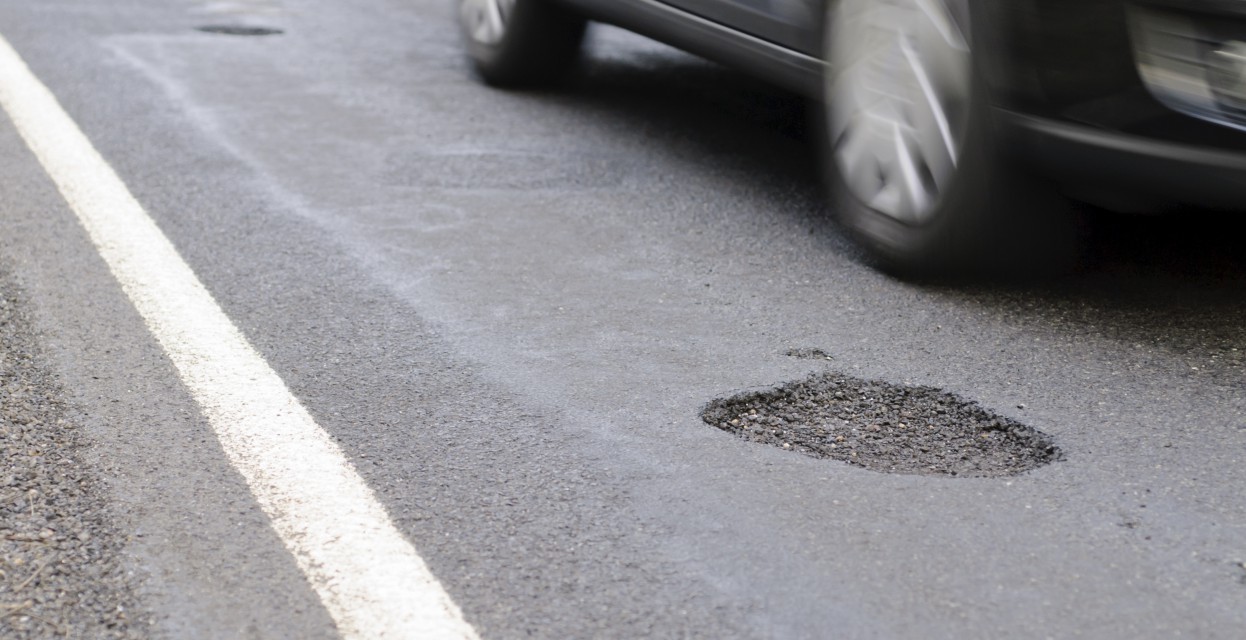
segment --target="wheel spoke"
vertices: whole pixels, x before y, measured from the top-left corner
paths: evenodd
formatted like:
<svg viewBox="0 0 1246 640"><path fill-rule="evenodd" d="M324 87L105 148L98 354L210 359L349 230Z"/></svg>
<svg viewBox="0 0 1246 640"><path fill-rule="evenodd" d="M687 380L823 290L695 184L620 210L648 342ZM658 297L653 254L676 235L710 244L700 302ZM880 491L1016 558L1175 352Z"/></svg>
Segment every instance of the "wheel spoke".
<svg viewBox="0 0 1246 640"><path fill-rule="evenodd" d="M506 16L502 16L502 6L498 4L498 0L487 0L486 4L488 11L488 30L494 35L501 37L502 31L506 29Z"/></svg>
<svg viewBox="0 0 1246 640"><path fill-rule="evenodd" d="M915 4L924 14L928 23L934 27L948 45L957 50L968 52L969 48L966 39L961 30L952 19L942 0L915 0Z"/></svg>
<svg viewBox="0 0 1246 640"><path fill-rule="evenodd" d="M463 0L460 6L461 19L472 39L485 45L496 45L504 35L513 0Z"/></svg>
<svg viewBox="0 0 1246 640"><path fill-rule="evenodd" d="M858 10L858 14L846 18L836 25L836 39L830 44L836 48L833 62L839 65L845 70L862 62L878 58L880 53L888 47L889 39L886 32L891 29L890 25L897 17L894 12L887 12L885 8L868 3L853 2L849 4L864 4L864 8Z"/></svg>
<svg viewBox="0 0 1246 640"><path fill-rule="evenodd" d="M929 117L933 120L943 142L943 150L951 160L952 165L956 165L958 152L943 105L933 85L922 61L909 42L903 40L900 46L905 58L909 65L928 111ZM925 150L929 154L932 150Z"/></svg>
<svg viewBox="0 0 1246 640"><path fill-rule="evenodd" d="M845 180L853 190L864 201L871 201L885 185L885 180L881 177L877 158L871 153L866 153L869 142L869 133L861 130L868 125L858 123L847 125L836 140L835 153L844 168Z"/></svg>
<svg viewBox="0 0 1246 640"><path fill-rule="evenodd" d="M505 21L498 0L486 0L486 13L485 15L488 26L488 32L494 42L500 39L505 27Z"/></svg>
<svg viewBox="0 0 1246 640"><path fill-rule="evenodd" d="M929 196L926 183L921 177L917 163L901 129L898 124L893 124L892 135L899 176L904 186L904 192L907 197L906 205L903 209L903 213L911 215L925 209L929 203Z"/></svg>

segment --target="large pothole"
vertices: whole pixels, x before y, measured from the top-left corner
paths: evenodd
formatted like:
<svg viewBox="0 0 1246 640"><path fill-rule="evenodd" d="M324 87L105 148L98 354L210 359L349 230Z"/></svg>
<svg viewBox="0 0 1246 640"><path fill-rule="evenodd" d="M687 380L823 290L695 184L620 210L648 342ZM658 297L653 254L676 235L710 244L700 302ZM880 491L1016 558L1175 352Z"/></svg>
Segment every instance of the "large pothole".
<svg viewBox="0 0 1246 640"><path fill-rule="evenodd" d="M768 444L815 457L836 459L876 471L889 473L975 477L998 477L1018 474L1062 458L1062 454L1048 435L945 391L929 387L909 387L859 379L832 373L822 373L768 391L749 393L711 402L702 412L704 422L747 440Z"/></svg>

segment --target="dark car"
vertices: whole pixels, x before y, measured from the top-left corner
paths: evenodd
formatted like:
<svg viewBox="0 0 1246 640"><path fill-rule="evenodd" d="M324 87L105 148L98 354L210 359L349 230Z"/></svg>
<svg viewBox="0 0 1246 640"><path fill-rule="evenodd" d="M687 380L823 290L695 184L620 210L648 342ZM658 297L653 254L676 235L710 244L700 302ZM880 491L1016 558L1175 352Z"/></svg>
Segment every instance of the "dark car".
<svg viewBox="0 0 1246 640"><path fill-rule="evenodd" d="M517 87L545 84L563 77L576 61L587 19L611 23L757 75L816 99L821 106L820 141L837 214L886 267L908 273L966 265L988 256L1023 262L1068 241L1066 207L1046 205L1054 191L1117 210L1153 210L1171 201L1237 209L1246 205L1246 0L533 0L460 0L459 19L476 71L490 85Z"/></svg>

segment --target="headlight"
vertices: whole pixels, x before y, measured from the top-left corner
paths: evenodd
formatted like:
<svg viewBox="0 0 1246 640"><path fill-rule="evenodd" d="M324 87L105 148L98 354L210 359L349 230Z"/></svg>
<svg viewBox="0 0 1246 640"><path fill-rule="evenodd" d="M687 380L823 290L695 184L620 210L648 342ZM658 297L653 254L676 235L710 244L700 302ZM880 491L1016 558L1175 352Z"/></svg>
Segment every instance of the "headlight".
<svg viewBox="0 0 1246 640"><path fill-rule="evenodd" d="M1213 122L1246 129L1246 21L1202 14L1191 14L1136 8L1130 11L1131 36L1139 74L1150 92L1160 101L1171 108Z"/></svg>

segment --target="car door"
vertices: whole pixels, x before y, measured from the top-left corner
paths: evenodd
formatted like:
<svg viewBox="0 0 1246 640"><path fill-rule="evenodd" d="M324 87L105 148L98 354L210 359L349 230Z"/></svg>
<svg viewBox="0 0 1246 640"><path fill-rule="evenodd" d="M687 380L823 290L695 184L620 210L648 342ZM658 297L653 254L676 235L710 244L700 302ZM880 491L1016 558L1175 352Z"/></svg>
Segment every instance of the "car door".
<svg viewBox="0 0 1246 640"><path fill-rule="evenodd" d="M824 0L659 0L662 2L709 20L749 34L767 41L814 56L820 55L817 34Z"/></svg>

